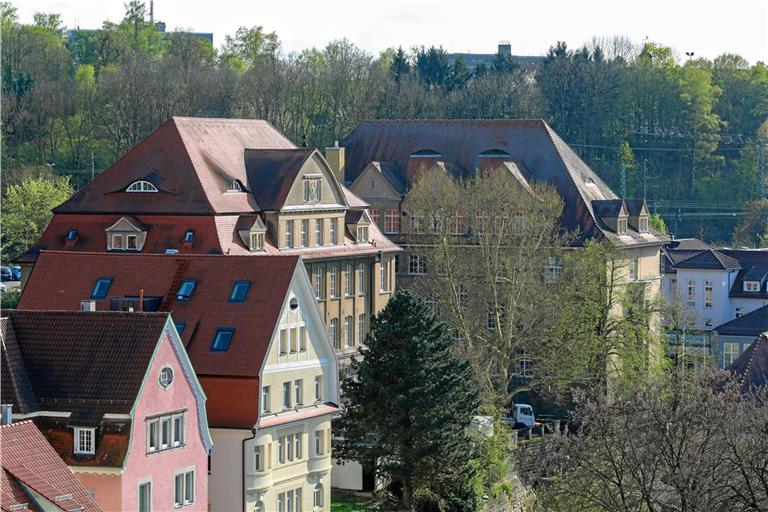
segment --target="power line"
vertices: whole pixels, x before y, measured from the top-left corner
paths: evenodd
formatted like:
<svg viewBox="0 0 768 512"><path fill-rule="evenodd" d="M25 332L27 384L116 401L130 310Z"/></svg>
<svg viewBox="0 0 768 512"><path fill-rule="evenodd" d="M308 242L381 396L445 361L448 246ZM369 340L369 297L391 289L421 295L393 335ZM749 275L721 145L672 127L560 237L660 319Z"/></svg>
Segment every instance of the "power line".
<svg viewBox="0 0 768 512"><path fill-rule="evenodd" d="M694 151L694 148L647 148L631 147L631 151L671 151L690 152ZM617 150L616 146L591 145L583 144L566 143L570 146L577 147L593 148ZM719 148L714 150L714 152L725 151L741 151L745 148Z"/></svg>

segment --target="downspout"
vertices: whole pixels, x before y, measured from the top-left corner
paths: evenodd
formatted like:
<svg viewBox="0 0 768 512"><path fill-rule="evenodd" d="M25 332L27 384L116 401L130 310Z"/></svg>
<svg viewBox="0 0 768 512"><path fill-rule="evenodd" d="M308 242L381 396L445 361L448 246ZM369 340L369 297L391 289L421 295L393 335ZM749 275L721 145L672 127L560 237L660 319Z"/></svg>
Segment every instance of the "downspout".
<svg viewBox="0 0 768 512"><path fill-rule="evenodd" d="M251 428L252 436L242 440L242 512L246 512L246 462L245 447L246 441L253 440L256 436L257 431L256 427Z"/></svg>

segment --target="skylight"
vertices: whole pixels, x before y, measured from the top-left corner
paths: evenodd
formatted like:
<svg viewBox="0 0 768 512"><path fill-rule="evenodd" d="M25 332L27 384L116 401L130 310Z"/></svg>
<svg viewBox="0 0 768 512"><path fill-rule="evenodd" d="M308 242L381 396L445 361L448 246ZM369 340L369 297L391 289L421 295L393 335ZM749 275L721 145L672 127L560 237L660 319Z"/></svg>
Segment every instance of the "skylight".
<svg viewBox="0 0 768 512"><path fill-rule="evenodd" d="M193 241L194 235L194 231L190 230L187 230L184 237L184 242L186 243L190 243Z"/></svg>
<svg viewBox="0 0 768 512"><path fill-rule="evenodd" d="M106 297L112 282L112 278L98 278L95 284L92 292L91 299L102 299Z"/></svg>
<svg viewBox="0 0 768 512"><path fill-rule="evenodd" d="M178 291L177 295L177 299L182 301L190 299L195 289L196 285L196 280L192 279L188 279L183 281Z"/></svg>
<svg viewBox="0 0 768 512"><path fill-rule="evenodd" d="M221 327L217 329L211 348L212 351L227 351L231 342L232 337L234 332L234 329L230 327Z"/></svg>
<svg viewBox="0 0 768 512"><path fill-rule="evenodd" d="M229 300L230 303L243 303L247 296L249 289L250 285L250 281L237 281L233 286Z"/></svg>
<svg viewBox="0 0 768 512"><path fill-rule="evenodd" d="M78 233L76 229L71 229L67 231L66 240L71 241L77 239Z"/></svg>
<svg viewBox="0 0 768 512"><path fill-rule="evenodd" d="M180 335L182 334L185 328L186 324L185 322L176 322L175 325L176 329Z"/></svg>
<svg viewBox="0 0 768 512"><path fill-rule="evenodd" d="M137 180L127 187L126 192L158 192L158 189L151 183L147 181L143 180Z"/></svg>

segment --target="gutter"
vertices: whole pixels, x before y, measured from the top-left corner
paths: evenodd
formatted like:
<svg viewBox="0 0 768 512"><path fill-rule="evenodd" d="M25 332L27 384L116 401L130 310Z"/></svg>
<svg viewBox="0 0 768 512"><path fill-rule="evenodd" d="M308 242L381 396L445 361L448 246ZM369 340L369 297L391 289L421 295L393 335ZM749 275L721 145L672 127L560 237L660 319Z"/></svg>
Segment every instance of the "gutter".
<svg viewBox="0 0 768 512"><path fill-rule="evenodd" d="M242 501L242 512L246 512L246 475L245 466L246 462L245 453L245 447L246 441L253 440L256 436L257 430L256 426L251 429L252 436L242 440Z"/></svg>

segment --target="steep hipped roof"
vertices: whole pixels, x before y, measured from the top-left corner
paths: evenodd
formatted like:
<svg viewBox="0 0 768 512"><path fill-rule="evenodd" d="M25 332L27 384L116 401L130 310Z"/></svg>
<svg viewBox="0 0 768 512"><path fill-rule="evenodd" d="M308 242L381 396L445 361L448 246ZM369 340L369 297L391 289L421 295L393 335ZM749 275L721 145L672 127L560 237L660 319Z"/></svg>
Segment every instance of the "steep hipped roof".
<svg viewBox="0 0 768 512"><path fill-rule="evenodd" d="M722 324L714 329L719 335L744 336L755 337L768 330L768 306L764 306L746 314Z"/></svg>
<svg viewBox="0 0 768 512"><path fill-rule="evenodd" d="M97 512L102 510L31 421L27 420L0 427L0 445L2 445L0 484L2 492L0 503L3 511L31 510L35 511L52 510L54 506L62 510L82 510L86 512ZM44 503L45 508L40 507L31 493L35 493L50 503Z"/></svg>
<svg viewBox="0 0 768 512"><path fill-rule="evenodd" d="M739 261L743 270L739 271L734 281L729 294L732 297L768 299L768 282L765 278L768 274L768 251L764 250L733 250L723 249L720 252ZM758 292L748 292L744 291L743 282L748 274L752 279L760 282L760 287ZM760 276L764 276L761 280Z"/></svg>
<svg viewBox="0 0 768 512"><path fill-rule="evenodd" d="M429 149L438 152L442 161L453 162L462 167L465 176L471 175L477 168L480 157L491 148L510 155L510 160L523 165L529 171L531 179L552 184L565 201L563 221L568 229L579 229L582 238L601 238L606 236L623 246L644 243L657 243L662 240L654 235L617 237L600 226L592 210L592 200L618 199L612 190L541 120L379 120L361 122L341 143L346 149L346 178L354 181L366 166L373 161L395 163L404 177L411 155L421 150Z"/></svg>
<svg viewBox="0 0 768 512"><path fill-rule="evenodd" d="M245 149L245 165L248 187L252 191L262 210L269 211L281 210L293 184L305 163L313 154L317 150L305 148L294 149L257 150Z"/></svg>
<svg viewBox="0 0 768 512"><path fill-rule="evenodd" d="M104 413L129 414L134 404L155 348L160 339L168 317L168 313L138 313L63 311L32 311L8 310L0 321L3 333L7 338L4 342L4 354L11 339L18 348L19 357L8 358L5 362L14 376L26 375L25 379L16 378L15 385L8 387L4 378L2 393L4 397L12 398L20 413L36 412L27 408L36 407L40 410L71 412L70 424L82 426L98 425ZM29 397L30 393L35 397L33 402Z"/></svg>
<svg viewBox="0 0 768 512"><path fill-rule="evenodd" d="M742 391L745 393L766 385L768 382L768 334L762 332L755 340L732 364L729 369L738 380Z"/></svg>
<svg viewBox="0 0 768 512"><path fill-rule="evenodd" d="M66 202L53 210L57 213L134 213L199 214L256 211L260 208L253 195L246 192L227 192L235 179L244 185L247 181L244 159L245 149L296 149L293 144L266 121L246 119L220 119L172 117ZM160 190L156 193L135 193L123 192L135 180L148 180Z"/></svg>
<svg viewBox="0 0 768 512"><path fill-rule="evenodd" d="M676 268L695 269L724 270L731 270L740 269L741 267L738 261L726 255L712 249L708 249L680 261L676 264Z"/></svg>

